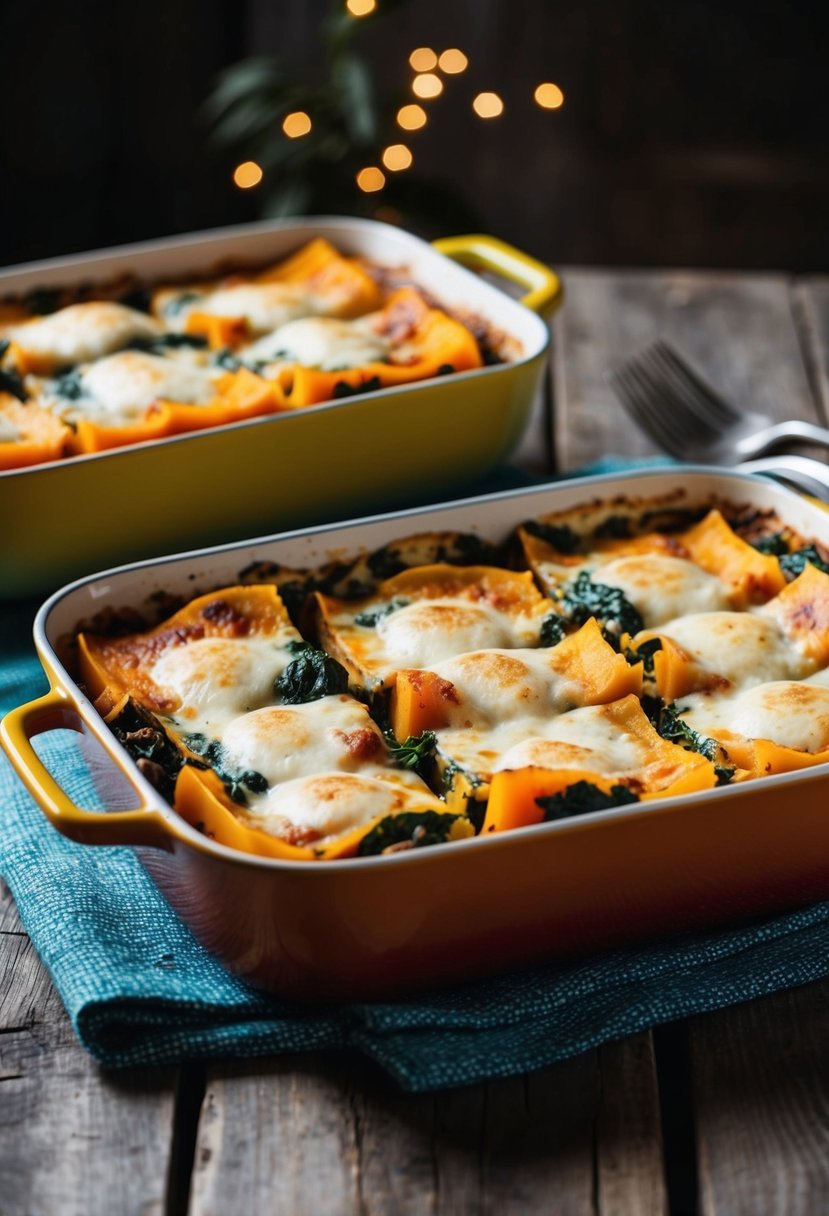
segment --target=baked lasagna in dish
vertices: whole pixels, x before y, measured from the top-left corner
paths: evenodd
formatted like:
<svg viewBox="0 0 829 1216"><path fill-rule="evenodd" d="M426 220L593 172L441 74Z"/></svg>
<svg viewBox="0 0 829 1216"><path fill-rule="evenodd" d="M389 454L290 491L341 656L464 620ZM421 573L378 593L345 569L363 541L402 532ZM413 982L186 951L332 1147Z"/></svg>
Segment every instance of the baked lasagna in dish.
<svg viewBox="0 0 829 1216"><path fill-rule="evenodd" d="M373 855L452 841L756 779L829 761L829 551L781 524L775 513L720 501L697 510L643 503L593 504L526 522L496 543L458 532L408 536L377 551L311 571L258 563L239 573L239 583L202 593L149 626L123 617L82 627L70 643L79 678L107 722L150 780L190 824L223 844L260 855L311 860Z"/></svg>
<svg viewBox="0 0 829 1216"><path fill-rule="evenodd" d="M255 273L247 271L148 289L132 282L115 284L108 291L35 291L23 301L0 302L0 472L310 406L334 399L471 369L509 357L509 339L490 333L480 319L451 315L406 278L405 271L342 255L327 241L318 237L281 263Z"/></svg>

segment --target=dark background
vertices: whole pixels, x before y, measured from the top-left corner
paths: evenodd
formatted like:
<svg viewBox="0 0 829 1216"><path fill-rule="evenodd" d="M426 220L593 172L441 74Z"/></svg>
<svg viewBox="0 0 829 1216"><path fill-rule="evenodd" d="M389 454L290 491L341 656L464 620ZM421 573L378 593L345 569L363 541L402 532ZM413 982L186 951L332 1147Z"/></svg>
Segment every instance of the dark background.
<svg viewBox="0 0 829 1216"><path fill-rule="evenodd" d="M461 47L471 59L468 73L448 80L445 96L432 103L429 127L411 137L417 172L451 181L477 211L483 227L553 262L778 268L829 271L825 4L815 3L617 0L414 0L366 29L359 42L381 90L405 92L411 76L407 56L415 46ZM280 53L310 77L321 74L319 23L330 7L326 0L148 0L132 4L85 0L6 0L1 6L0 65L3 105L0 146L0 260L3 264L256 218L262 195L233 187L231 173L240 156L211 147L200 108L219 70L247 55ZM470 99L480 88L500 91L507 105L503 118L485 123L471 114ZM543 79L559 83L567 100L559 112L541 111L532 101L532 88Z"/></svg>

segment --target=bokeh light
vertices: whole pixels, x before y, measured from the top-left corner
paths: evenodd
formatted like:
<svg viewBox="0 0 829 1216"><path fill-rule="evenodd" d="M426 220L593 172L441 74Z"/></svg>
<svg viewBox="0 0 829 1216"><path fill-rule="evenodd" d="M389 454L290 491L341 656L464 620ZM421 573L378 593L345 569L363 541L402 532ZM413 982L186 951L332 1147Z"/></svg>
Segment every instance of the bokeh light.
<svg viewBox="0 0 829 1216"><path fill-rule="evenodd" d="M377 0L346 0L346 7L348 11L352 16L357 17L367 16L375 10L377 5Z"/></svg>
<svg viewBox="0 0 829 1216"><path fill-rule="evenodd" d="M417 75L412 82L412 89L416 96L425 99L429 99L439 96L443 91L443 83L437 75L428 72Z"/></svg>
<svg viewBox="0 0 829 1216"><path fill-rule="evenodd" d="M501 98L497 93L491 92L483 92L476 95L472 103L473 108L476 114L482 118L494 118L500 116L503 112L504 108L504 104Z"/></svg>
<svg viewBox="0 0 829 1216"><path fill-rule="evenodd" d="M548 109L559 109L564 103L564 96L563 92L559 86L550 82L546 82L538 85L534 92L534 98L536 102L540 107Z"/></svg>
<svg viewBox="0 0 829 1216"><path fill-rule="evenodd" d="M450 48L441 53L438 59L438 65L441 71L447 74L457 74L462 72L468 67L468 58L462 51L456 48Z"/></svg>
<svg viewBox="0 0 829 1216"><path fill-rule="evenodd" d="M396 119L399 126L406 130L416 130L421 128L427 124L427 113L419 104L409 104L404 106L398 111Z"/></svg>
<svg viewBox="0 0 829 1216"><path fill-rule="evenodd" d="M379 191L384 187L386 179L382 171L377 166L371 166L361 169L356 176L356 181L360 190L369 193Z"/></svg>
<svg viewBox="0 0 829 1216"><path fill-rule="evenodd" d="M245 161L236 166L232 176L235 185L241 189L246 189L254 187L260 183L263 177L263 171L260 165L254 161Z"/></svg>
<svg viewBox="0 0 829 1216"><path fill-rule="evenodd" d="M286 115L283 121L282 126L283 131L288 138L298 138L308 134L311 130L312 124L310 117L305 111L296 111Z"/></svg>
<svg viewBox="0 0 829 1216"><path fill-rule="evenodd" d="M438 55L430 48L422 47L414 50L409 57L409 63L413 70L417 72L430 72L438 65Z"/></svg>
<svg viewBox="0 0 829 1216"><path fill-rule="evenodd" d="M408 168L412 165L413 157L411 151L405 144L395 144L387 147L383 152L382 157L382 161L385 167L391 171L400 171Z"/></svg>

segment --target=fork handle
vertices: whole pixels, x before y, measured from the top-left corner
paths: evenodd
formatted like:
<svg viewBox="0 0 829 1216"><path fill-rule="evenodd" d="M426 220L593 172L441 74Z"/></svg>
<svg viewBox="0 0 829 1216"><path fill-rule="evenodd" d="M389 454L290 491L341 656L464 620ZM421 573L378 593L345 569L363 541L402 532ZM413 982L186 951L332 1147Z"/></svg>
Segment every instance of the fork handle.
<svg viewBox="0 0 829 1216"><path fill-rule="evenodd" d="M771 425L739 440L737 446L739 456L747 459L775 450L792 442L818 445L829 448L829 428L806 421L796 420L789 420Z"/></svg>

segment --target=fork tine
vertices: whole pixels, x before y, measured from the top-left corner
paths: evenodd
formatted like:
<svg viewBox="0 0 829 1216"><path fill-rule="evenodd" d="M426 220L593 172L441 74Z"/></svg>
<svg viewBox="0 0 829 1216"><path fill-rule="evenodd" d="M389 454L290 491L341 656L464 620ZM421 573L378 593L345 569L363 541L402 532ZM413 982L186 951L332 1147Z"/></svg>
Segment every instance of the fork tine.
<svg viewBox="0 0 829 1216"><path fill-rule="evenodd" d="M704 380L700 376L672 346L663 339L658 339L649 349L650 355L662 368L673 384L684 386L685 397L689 402L693 402L699 416L722 428L739 420L740 414L730 403L726 401Z"/></svg>
<svg viewBox="0 0 829 1216"><path fill-rule="evenodd" d="M680 433L669 425L664 410L654 396L650 382L639 375L629 363L618 369L606 373L606 380L628 413L642 430L660 447L670 454L676 456L682 456L682 445Z"/></svg>

